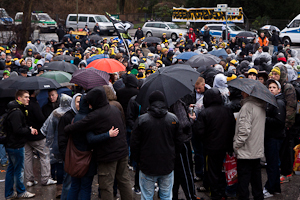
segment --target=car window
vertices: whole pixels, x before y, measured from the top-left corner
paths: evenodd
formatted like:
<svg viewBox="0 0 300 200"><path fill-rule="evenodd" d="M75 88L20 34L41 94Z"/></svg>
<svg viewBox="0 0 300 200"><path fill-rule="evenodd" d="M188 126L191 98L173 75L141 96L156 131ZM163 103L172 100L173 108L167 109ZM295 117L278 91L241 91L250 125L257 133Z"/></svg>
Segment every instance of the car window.
<svg viewBox="0 0 300 200"><path fill-rule="evenodd" d="M243 31L243 29L238 26L234 25L235 26L229 26L231 30L232 29L234 31Z"/></svg>
<svg viewBox="0 0 300 200"><path fill-rule="evenodd" d="M16 20L22 20L23 18L23 14L17 14L15 21Z"/></svg>
<svg viewBox="0 0 300 200"><path fill-rule="evenodd" d="M36 15L31 15L31 20L33 21L37 21L37 19Z"/></svg>
<svg viewBox="0 0 300 200"><path fill-rule="evenodd" d="M299 27L300 23L300 20L294 20L290 26L291 28L295 27Z"/></svg>
<svg viewBox="0 0 300 200"><path fill-rule="evenodd" d="M153 27L158 28L160 27L160 23L155 23L154 22Z"/></svg>
<svg viewBox="0 0 300 200"><path fill-rule="evenodd" d="M166 24L172 29L180 29L180 27L176 24L170 23Z"/></svg>
<svg viewBox="0 0 300 200"><path fill-rule="evenodd" d="M77 16L69 16L69 21L77 21Z"/></svg>
<svg viewBox="0 0 300 200"><path fill-rule="evenodd" d="M52 19L48 14L42 13L44 14L40 14L38 15L39 19L40 20L51 21Z"/></svg>
<svg viewBox="0 0 300 200"><path fill-rule="evenodd" d="M5 10L3 9L1 9L0 12L0 17L9 17L9 16Z"/></svg>
<svg viewBox="0 0 300 200"><path fill-rule="evenodd" d="M79 18L79 22L87 22L87 17L81 16Z"/></svg>
<svg viewBox="0 0 300 200"><path fill-rule="evenodd" d="M209 26L210 30L217 31L222 31L222 27L220 26Z"/></svg>
<svg viewBox="0 0 300 200"><path fill-rule="evenodd" d="M160 28L164 28L168 26L162 23L160 24Z"/></svg>
<svg viewBox="0 0 300 200"><path fill-rule="evenodd" d="M104 16L95 16L96 21L99 22L111 22Z"/></svg>
<svg viewBox="0 0 300 200"><path fill-rule="evenodd" d="M95 22L95 21L94 17L89 17L89 22Z"/></svg>
<svg viewBox="0 0 300 200"><path fill-rule="evenodd" d="M148 23L144 26L147 27L153 27L153 23Z"/></svg>

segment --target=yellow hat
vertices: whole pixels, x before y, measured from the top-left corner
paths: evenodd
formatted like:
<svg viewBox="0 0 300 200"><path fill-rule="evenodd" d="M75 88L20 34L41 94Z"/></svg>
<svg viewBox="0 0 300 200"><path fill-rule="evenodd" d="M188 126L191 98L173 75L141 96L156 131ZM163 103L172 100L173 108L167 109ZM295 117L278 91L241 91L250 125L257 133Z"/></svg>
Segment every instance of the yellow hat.
<svg viewBox="0 0 300 200"><path fill-rule="evenodd" d="M28 52L32 52L32 49L28 49Z"/></svg>
<svg viewBox="0 0 300 200"><path fill-rule="evenodd" d="M204 42L203 44L202 42L201 46L205 46Z"/></svg>
<svg viewBox="0 0 300 200"><path fill-rule="evenodd" d="M6 50L5 52L6 54L10 54L12 52L10 50Z"/></svg>
<svg viewBox="0 0 300 200"><path fill-rule="evenodd" d="M118 43L118 40L113 40L113 43Z"/></svg>
<svg viewBox="0 0 300 200"><path fill-rule="evenodd" d="M134 44L129 44L128 48L129 47L130 49L133 45Z"/></svg>
<svg viewBox="0 0 300 200"><path fill-rule="evenodd" d="M114 43L113 45L112 43L111 47L115 47Z"/></svg>
<svg viewBox="0 0 300 200"><path fill-rule="evenodd" d="M24 62L24 59L20 59L19 61L20 65L23 60Z"/></svg>
<svg viewBox="0 0 300 200"><path fill-rule="evenodd" d="M164 35L166 35L166 33L161 34Z"/></svg>
<svg viewBox="0 0 300 200"><path fill-rule="evenodd" d="M233 59L233 60L230 61L230 63L234 65L237 64L237 61Z"/></svg>
<svg viewBox="0 0 300 200"><path fill-rule="evenodd" d="M1 46L0 45L0 50L2 51L6 50Z"/></svg>
<svg viewBox="0 0 300 200"><path fill-rule="evenodd" d="M107 38L103 38L103 40L107 40Z"/></svg>
<svg viewBox="0 0 300 200"><path fill-rule="evenodd" d="M61 55L61 52L58 52L55 54L60 55Z"/></svg>
<svg viewBox="0 0 300 200"><path fill-rule="evenodd" d="M27 43L31 43L31 41L27 41Z"/></svg>
<svg viewBox="0 0 300 200"><path fill-rule="evenodd" d="M271 71L271 72L275 72L279 75L281 75L281 71L280 71L279 67L275 66L277 67L274 67Z"/></svg>
<svg viewBox="0 0 300 200"><path fill-rule="evenodd" d="M182 40L181 38L180 42L184 42L183 38Z"/></svg>
<svg viewBox="0 0 300 200"><path fill-rule="evenodd" d="M140 63L138 69L145 69L145 64L144 63Z"/></svg>
<svg viewBox="0 0 300 200"><path fill-rule="evenodd" d="M257 70L254 68L250 68L252 69L249 69L247 73L250 74L248 73L253 73L258 74Z"/></svg>
<svg viewBox="0 0 300 200"><path fill-rule="evenodd" d="M57 52L62 52L62 49L57 49Z"/></svg>
<svg viewBox="0 0 300 200"><path fill-rule="evenodd" d="M162 48L161 52L162 50L163 54L166 50L167 51L169 50L166 48Z"/></svg>
<svg viewBox="0 0 300 200"><path fill-rule="evenodd" d="M18 58L13 58L13 62L14 61L18 60Z"/></svg>
<svg viewBox="0 0 300 200"><path fill-rule="evenodd" d="M113 37L110 37L110 39L113 39Z"/></svg>
<svg viewBox="0 0 300 200"><path fill-rule="evenodd" d="M179 32L179 36L182 36L184 34L180 33Z"/></svg>
<svg viewBox="0 0 300 200"><path fill-rule="evenodd" d="M158 63L162 65L163 64L161 60L157 60L156 63Z"/></svg>
<svg viewBox="0 0 300 200"><path fill-rule="evenodd" d="M227 81L230 81L236 79L238 77L234 74L233 73L231 77L227 77Z"/></svg>

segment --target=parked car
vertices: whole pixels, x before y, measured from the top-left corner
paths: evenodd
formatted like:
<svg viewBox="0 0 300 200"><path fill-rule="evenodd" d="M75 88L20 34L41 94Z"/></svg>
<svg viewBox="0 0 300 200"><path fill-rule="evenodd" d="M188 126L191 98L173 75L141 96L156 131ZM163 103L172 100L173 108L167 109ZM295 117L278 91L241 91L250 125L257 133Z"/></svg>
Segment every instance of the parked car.
<svg viewBox="0 0 300 200"><path fill-rule="evenodd" d="M224 24L205 24L209 27L210 31L210 34L212 37L216 37L218 40L221 36L222 38L222 27L226 25ZM246 31L233 23L229 23L227 24L229 35L230 33L230 37L235 37L238 33ZM204 31L204 25L201 29L201 32L203 35Z"/></svg>
<svg viewBox="0 0 300 200"><path fill-rule="evenodd" d="M55 32L56 28L57 30L57 25L56 21L51 18L48 14L40 11L33 11L31 17L31 27L35 29L40 29L41 32ZM23 16L23 12L17 12L15 16L15 25L21 25L22 23Z"/></svg>
<svg viewBox="0 0 300 200"><path fill-rule="evenodd" d="M107 35L112 35L115 31L115 29L113 25L105 15L87 14L78 14L78 29L82 29L87 25L90 30L93 31L94 26L98 23L100 30L100 34ZM77 14L70 14L67 16L66 23L66 28L69 30L76 30L77 28Z"/></svg>
<svg viewBox="0 0 300 200"><path fill-rule="evenodd" d="M298 14L284 29L280 32L279 36L284 44L299 43L300 43L300 14Z"/></svg>
<svg viewBox="0 0 300 200"><path fill-rule="evenodd" d="M143 25L142 30L145 36L148 37L153 36L158 37L162 37L162 33L166 33L167 38L172 38L173 41L177 39L179 35L179 33L182 33L184 36L186 32L187 34L187 29L182 29L176 24L172 22L153 21L149 22L147 22Z"/></svg>
<svg viewBox="0 0 300 200"><path fill-rule="evenodd" d="M4 8L0 8L0 26L4 26L3 25L7 27L8 27L14 24L14 20L9 16Z"/></svg>

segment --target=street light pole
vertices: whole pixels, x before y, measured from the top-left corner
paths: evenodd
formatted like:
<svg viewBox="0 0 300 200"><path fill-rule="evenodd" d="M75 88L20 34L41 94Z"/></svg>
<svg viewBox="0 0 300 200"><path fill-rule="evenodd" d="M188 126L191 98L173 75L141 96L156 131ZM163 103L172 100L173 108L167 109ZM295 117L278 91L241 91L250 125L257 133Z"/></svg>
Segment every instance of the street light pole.
<svg viewBox="0 0 300 200"><path fill-rule="evenodd" d="M76 0L76 6L77 20L77 32L78 30L78 0Z"/></svg>
<svg viewBox="0 0 300 200"><path fill-rule="evenodd" d="M225 36L226 39L227 44L228 42L228 33L227 20L227 11L225 12L226 24L226 38Z"/></svg>

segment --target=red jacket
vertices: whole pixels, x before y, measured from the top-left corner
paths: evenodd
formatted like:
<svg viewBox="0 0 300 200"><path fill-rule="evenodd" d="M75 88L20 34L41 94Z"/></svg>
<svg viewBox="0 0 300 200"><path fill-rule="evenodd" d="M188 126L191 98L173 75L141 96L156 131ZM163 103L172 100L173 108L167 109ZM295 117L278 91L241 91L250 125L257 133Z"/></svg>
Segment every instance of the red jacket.
<svg viewBox="0 0 300 200"><path fill-rule="evenodd" d="M196 36L194 32L190 33L190 31L188 35L190 40L191 38L194 43L196 39Z"/></svg>

